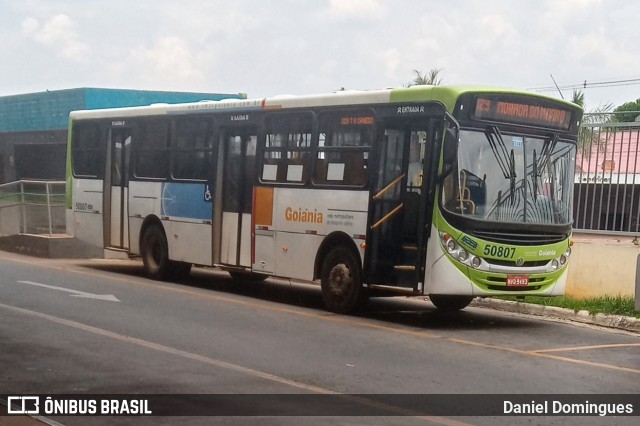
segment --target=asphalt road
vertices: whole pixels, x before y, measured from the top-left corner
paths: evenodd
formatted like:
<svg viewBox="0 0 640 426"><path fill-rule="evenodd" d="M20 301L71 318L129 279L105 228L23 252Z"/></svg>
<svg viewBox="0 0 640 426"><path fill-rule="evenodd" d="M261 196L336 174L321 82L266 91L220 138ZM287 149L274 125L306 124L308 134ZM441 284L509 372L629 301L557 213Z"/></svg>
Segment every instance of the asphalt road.
<svg viewBox="0 0 640 426"><path fill-rule="evenodd" d="M184 283L161 283L145 279L140 262L107 260L81 261L35 259L0 251L0 394L322 394L505 394L505 398L517 394L640 394L640 335L468 307L457 315L443 315L427 302L408 298L373 299L367 312L357 316L339 316L324 311L319 288L271 279L263 283L234 282L225 273L197 268ZM301 424L606 424L637 424L637 418L565 417L456 417L453 412L445 417L304 417L168 417L48 417L62 424ZM0 426L16 424L20 417L0 417ZM260 405L259 397L251 406Z"/></svg>

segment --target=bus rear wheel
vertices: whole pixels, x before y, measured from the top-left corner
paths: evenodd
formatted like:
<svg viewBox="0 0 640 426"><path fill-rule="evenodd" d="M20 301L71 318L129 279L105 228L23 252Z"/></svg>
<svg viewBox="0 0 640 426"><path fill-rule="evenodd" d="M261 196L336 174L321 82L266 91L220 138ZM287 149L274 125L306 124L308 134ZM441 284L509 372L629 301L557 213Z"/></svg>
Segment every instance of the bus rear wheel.
<svg viewBox="0 0 640 426"><path fill-rule="evenodd" d="M167 240L164 231L160 225L156 224L151 224L145 231L141 243L141 254L145 270L147 274L151 279L158 280L168 280L170 273L171 263L169 259Z"/></svg>
<svg viewBox="0 0 640 426"><path fill-rule="evenodd" d="M323 299L327 309L333 312L343 314L351 312L362 306L366 300L366 289L362 286L360 266L352 251L344 247L337 247L329 251L323 263L321 271L321 286Z"/></svg>
<svg viewBox="0 0 640 426"><path fill-rule="evenodd" d="M429 295L431 302L440 310L447 312L453 312L458 311L463 309L469 305L474 298L471 296L447 295Z"/></svg>

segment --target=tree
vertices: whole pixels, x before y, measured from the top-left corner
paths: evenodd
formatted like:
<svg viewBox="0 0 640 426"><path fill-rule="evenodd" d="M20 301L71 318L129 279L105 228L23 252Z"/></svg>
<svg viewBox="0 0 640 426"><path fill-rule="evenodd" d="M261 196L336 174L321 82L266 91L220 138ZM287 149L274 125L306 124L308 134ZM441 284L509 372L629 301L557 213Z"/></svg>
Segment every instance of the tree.
<svg viewBox="0 0 640 426"><path fill-rule="evenodd" d="M585 103L585 96L583 91L581 90L574 89L573 92L572 98L572 102L584 108L585 106L584 101Z"/></svg>
<svg viewBox="0 0 640 426"><path fill-rule="evenodd" d="M603 125L612 122L612 116L611 112L613 105L609 103L591 110L583 116L582 122L579 130L578 141L578 150L585 156L589 156L593 148L600 149L606 142L602 135ZM585 106L585 96L583 91L574 89L572 97L572 102L584 108Z"/></svg>
<svg viewBox="0 0 640 426"><path fill-rule="evenodd" d="M640 115L640 98L633 102L628 102L621 105L614 109L613 121L618 122L634 122Z"/></svg>
<svg viewBox="0 0 640 426"><path fill-rule="evenodd" d="M415 76L413 80L408 83L408 87L419 85L439 85L442 83L442 79L438 76L441 70L442 69L434 68L427 72L423 73L418 70L413 70Z"/></svg>

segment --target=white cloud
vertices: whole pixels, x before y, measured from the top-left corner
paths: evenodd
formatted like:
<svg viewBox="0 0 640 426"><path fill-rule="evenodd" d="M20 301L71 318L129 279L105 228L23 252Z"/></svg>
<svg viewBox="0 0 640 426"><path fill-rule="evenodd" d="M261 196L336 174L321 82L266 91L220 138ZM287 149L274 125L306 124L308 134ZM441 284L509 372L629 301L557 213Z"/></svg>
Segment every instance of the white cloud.
<svg viewBox="0 0 640 426"><path fill-rule="evenodd" d="M342 20L357 18L363 19L374 18L380 18L384 16L384 9L378 0L329 0L329 12L332 17Z"/></svg>
<svg viewBox="0 0 640 426"><path fill-rule="evenodd" d="M145 76L147 83L160 84L174 90L188 90L203 83L205 74L198 66L199 60L191 51L187 42L177 37L164 37L157 40L153 46L134 49L131 53L134 74Z"/></svg>
<svg viewBox="0 0 640 426"><path fill-rule="evenodd" d="M70 17L64 14L57 14L41 25L38 20L32 17L25 18L22 23L22 32L24 36L55 51L59 55L65 58L80 62L86 61L91 52L89 46L82 42L75 29L75 24Z"/></svg>
<svg viewBox="0 0 640 426"><path fill-rule="evenodd" d="M635 72L640 69L640 59L637 54L631 52L627 52L619 48L615 45L600 31L595 31L579 36L571 36L568 41L567 53L568 57L588 70L598 68L607 70L611 75L618 74L625 74L629 70Z"/></svg>
<svg viewBox="0 0 640 426"><path fill-rule="evenodd" d="M503 16L496 14L481 16L473 25L473 32L474 36L470 38L471 42L475 48L495 50L498 47L509 47L517 44L518 34L514 27Z"/></svg>

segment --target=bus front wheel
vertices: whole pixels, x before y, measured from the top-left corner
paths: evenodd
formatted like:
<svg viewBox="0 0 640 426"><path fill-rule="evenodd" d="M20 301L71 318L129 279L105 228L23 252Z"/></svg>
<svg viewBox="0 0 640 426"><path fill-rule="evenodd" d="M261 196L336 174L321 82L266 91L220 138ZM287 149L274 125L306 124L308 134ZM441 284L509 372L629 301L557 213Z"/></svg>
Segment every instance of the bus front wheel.
<svg viewBox="0 0 640 426"><path fill-rule="evenodd" d="M469 305L474 298L471 296L445 295L429 295L431 302L440 310L448 312L452 312L457 311L463 309Z"/></svg>
<svg viewBox="0 0 640 426"><path fill-rule="evenodd" d="M323 262L321 273L321 282L322 296L327 309L333 312L342 314L351 312L361 306L366 300L366 289L362 287L360 266L353 252L344 247L336 247L329 252Z"/></svg>

